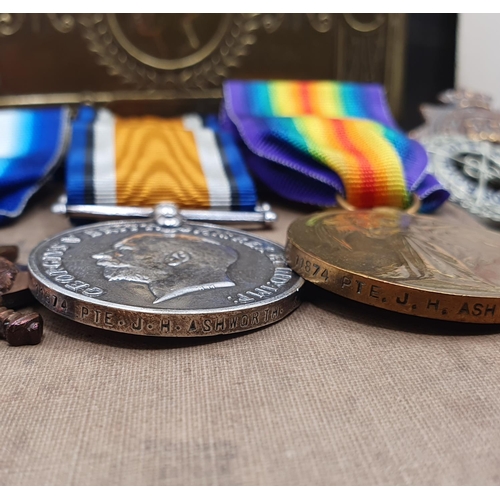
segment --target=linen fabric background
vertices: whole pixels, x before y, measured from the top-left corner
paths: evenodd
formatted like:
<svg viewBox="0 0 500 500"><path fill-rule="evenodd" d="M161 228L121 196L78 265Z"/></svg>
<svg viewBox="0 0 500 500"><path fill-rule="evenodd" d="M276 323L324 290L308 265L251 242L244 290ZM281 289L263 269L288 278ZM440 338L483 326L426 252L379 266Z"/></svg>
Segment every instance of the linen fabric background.
<svg viewBox="0 0 500 500"><path fill-rule="evenodd" d="M0 387L0 485L233 485L500 484L500 327L451 324L398 315L353 303L309 286L305 290L306 300L297 311L278 324L246 334L200 340L138 338L79 325L37 306L45 320L45 335L41 345L16 348L0 343L1 382ZM0 230L1 242L21 245L21 262L26 262L30 249L41 240L70 226L65 218L49 213L49 199L42 199L15 223ZM284 244L287 225L300 213L281 208L279 224L272 230L257 233ZM447 203L435 216L469 225L479 225L462 210Z"/></svg>

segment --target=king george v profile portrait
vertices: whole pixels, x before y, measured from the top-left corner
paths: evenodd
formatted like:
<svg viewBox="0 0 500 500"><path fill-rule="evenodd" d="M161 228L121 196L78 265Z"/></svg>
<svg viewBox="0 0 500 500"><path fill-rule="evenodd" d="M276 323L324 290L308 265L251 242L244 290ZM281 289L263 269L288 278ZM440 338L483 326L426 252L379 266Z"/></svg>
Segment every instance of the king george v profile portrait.
<svg viewBox="0 0 500 500"><path fill-rule="evenodd" d="M227 273L229 266L238 260L238 251L225 245L190 235L169 235L158 233L132 235L114 244L111 250L92 255L98 266L104 267L104 277L110 281L124 281L147 284L155 298L152 304L158 304L180 296L196 292L221 288L234 287L235 283L228 278Z"/></svg>

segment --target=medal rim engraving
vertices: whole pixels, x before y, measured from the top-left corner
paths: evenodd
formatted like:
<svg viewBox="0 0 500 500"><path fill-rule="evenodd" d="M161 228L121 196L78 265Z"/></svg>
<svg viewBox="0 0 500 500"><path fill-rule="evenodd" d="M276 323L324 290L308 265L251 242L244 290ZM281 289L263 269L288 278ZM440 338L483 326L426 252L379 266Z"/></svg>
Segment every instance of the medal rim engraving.
<svg viewBox="0 0 500 500"><path fill-rule="evenodd" d="M313 243L301 239L300 232L311 218L321 216L327 213L336 214L344 211L335 209L327 212L320 212L296 219L289 227L287 236L286 254L288 265L298 274L308 281L338 295L382 309L409 315L448 321L485 324L500 323L500 291L498 296L472 295L465 293L454 293L450 291L439 291L392 281L363 272L351 270L328 261L306 248ZM484 316L470 312L478 304L484 309L482 302L487 302L486 306L490 306L494 308L493 314ZM304 268L305 262L309 262L309 270L314 270L314 266L319 266L319 271L313 274ZM406 215L413 218L426 218L430 216L416 215ZM402 296L406 299L403 303L396 300ZM326 271L327 278L323 279L321 275ZM463 310L470 310L469 313L459 313Z"/></svg>
<svg viewBox="0 0 500 500"><path fill-rule="evenodd" d="M185 309L153 308L122 304L93 297L84 296L80 293L65 288L63 284L53 282L46 276L37 263L37 259L49 242L60 243L63 238L87 231L103 229L107 227L129 225L135 221L121 220L117 221L102 222L71 228L46 239L41 242L32 250L28 262L28 267L30 274L30 289L39 302L50 310L74 321L103 329L139 335L170 337L179 337L206 336L241 332L266 326L282 319L300 305L299 292L304 283L303 279L293 272L290 281L286 283L286 289L271 297L247 304L240 304L224 307ZM145 332L131 331L130 322L126 325L116 324L112 326L105 324L100 324L75 316L76 307L99 307L103 315L107 312L114 313L129 313L136 318L142 317L144 321L157 321L162 318L168 318L180 322L181 328L166 335L152 331ZM274 306L282 306L282 312L278 316L251 326L236 328L229 331L220 331L208 333L186 333L183 323L190 323L196 319L200 321L234 317L263 311ZM282 245L237 229L227 228L212 224L184 222L181 227L199 228L205 230L227 231L232 234L274 246L283 253L283 267L287 266ZM62 311L59 306L62 301L67 301L70 310ZM140 222L136 224L148 224L161 227L153 220ZM50 295L57 306L43 298ZM256 283L256 287L262 286Z"/></svg>

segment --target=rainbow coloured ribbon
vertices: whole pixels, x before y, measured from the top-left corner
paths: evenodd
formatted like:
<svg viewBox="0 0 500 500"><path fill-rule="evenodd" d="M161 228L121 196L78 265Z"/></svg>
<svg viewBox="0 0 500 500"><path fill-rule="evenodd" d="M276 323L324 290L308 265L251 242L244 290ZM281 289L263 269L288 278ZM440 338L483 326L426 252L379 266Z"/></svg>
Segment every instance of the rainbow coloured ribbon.
<svg viewBox="0 0 500 500"><path fill-rule="evenodd" d="M390 113L381 85L325 81L233 81L224 83L224 101L220 117L223 127L239 138L242 152L253 174L279 194L291 200L323 206L336 205L336 194L340 193L350 203L359 208L369 208L379 206L407 207L411 201L411 193L417 193L423 203L423 211L432 211L445 201L448 195L435 178L425 172L428 158L423 147L400 131Z"/></svg>
<svg viewBox="0 0 500 500"><path fill-rule="evenodd" d="M67 155L66 170L68 205L93 204L128 206L151 206L163 202L172 202L183 208L211 208L241 210L254 210L256 203L256 191L231 134L221 131L216 118L193 115L170 119L148 116L136 118L120 118L108 110L82 106L73 124L72 141Z"/></svg>

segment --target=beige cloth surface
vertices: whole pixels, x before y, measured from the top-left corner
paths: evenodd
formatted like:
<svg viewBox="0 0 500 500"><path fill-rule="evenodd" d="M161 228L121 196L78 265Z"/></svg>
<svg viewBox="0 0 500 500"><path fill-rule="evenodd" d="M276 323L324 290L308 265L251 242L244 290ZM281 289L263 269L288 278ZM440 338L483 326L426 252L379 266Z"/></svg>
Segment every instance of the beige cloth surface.
<svg viewBox="0 0 500 500"><path fill-rule="evenodd" d="M425 320L393 314L344 300L309 287L306 291L307 300L297 311L278 324L247 334L206 340L149 339L102 331L64 319L38 306L45 319L45 338L39 346L9 347L4 341L0 345L0 485L229 485L500 484L500 326L480 327ZM21 244L23 262L36 242L69 226L64 218L48 213L48 200L43 199L14 225L0 230L0 242ZM278 228L260 233L284 244L286 226L298 213L282 210ZM477 224L468 214L449 204L437 216Z"/></svg>

